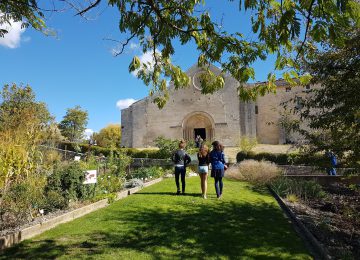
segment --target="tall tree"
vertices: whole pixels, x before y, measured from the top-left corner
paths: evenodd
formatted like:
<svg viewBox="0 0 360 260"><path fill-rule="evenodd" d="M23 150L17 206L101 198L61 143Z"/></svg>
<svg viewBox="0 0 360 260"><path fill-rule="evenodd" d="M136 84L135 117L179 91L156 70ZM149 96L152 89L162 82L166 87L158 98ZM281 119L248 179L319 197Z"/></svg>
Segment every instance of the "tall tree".
<svg viewBox="0 0 360 260"><path fill-rule="evenodd" d="M118 124L110 124L104 128L100 130L100 132L94 135L94 138L99 146L111 148L120 147L121 133L121 126Z"/></svg>
<svg viewBox="0 0 360 260"><path fill-rule="evenodd" d="M76 106L73 108L68 108L66 114L63 119L59 124L59 128L61 132L62 135L72 142L77 142L81 140L83 138L86 127L88 120L88 114L86 110L82 110L80 106Z"/></svg>
<svg viewBox="0 0 360 260"><path fill-rule="evenodd" d="M39 152L38 145L43 143L46 133L53 119L47 109L45 104L35 100L35 95L30 86L21 86L13 85L5 85L0 93L0 186L0 208L3 197L12 184L22 181L31 179L36 180L40 183L41 177L39 172L41 160L41 153Z"/></svg>
<svg viewBox="0 0 360 260"><path fill-rule="evenodd" d="M218 22L211 17L211 13L204 0L108 0L108 5L118 8L120 18L119 25L120 32L128 33L129 37L123 41L119 41L120 45L119 51L116 55L123 53L127 44L137 38L142 50L153 55L153 62L147 63L141 63L139 57L134 57L129 67L129 71L136 71L138 76L147 85L151 84L150 95L154 95L154 100L160 108L164 106L169 96L166 82L169 78L177 88L188 86L190 79L182 69L170 60L175 52L175 47L178 42L183 45L194 42L199 52L198 65L205 68L202 77L202 93L212 93L225 85L223 75L229 72L239 83L239 94L244 99L255 99L257 95L276 91L274 70L284 71L283 77L292 84L298 84L293 78L299 79L301 83L306 84L311 78L307 75L299 76L298 58L305 54L304 50L311 50L315 49L324 42L329 42L338 46L343 46L348 31L354 27L359 28L360 24L360 3L356 0L286 0L282 1L268 0L239 0L240 15L251 11L252 17L250 22L254 37L250 37L240 30L234 33L230 33ZM245 87L245 82L256 77L253 63L260 59L265 59L269 53L277 55L275 66L269 71L267 83L258 85L250 89ZM21 0L31 4L32 10L25 7L18 8L17 1L6 0L0 7L0 11L27 18L27 12L41 18L39 12L43 9L36 5L39 1ZM76 10L78 15L84 15L101 4L102 0L83 1L66 0ZM209 67L212 62L221 67L220 75L212 73ZM224 5L235 0L223 1ZM88 2L88 7L83 6Z"/></svg>
<svg viewBox="0 0 360 260"><path fill-rule="evenodd" d="M15 131L19 129L25 129L31 125L35 127L44 129L51 122L53 118L50 114L47 108L45 103L35 101L35 95L32 90L31 86L18 86L15 84L10 85L5 85L0 93L1 94L0 113L0 131L7 131L5 130Z"/></svg>
<svg viewBox="0 0 360 260"><path fill-rule="evenodd" d="M308 98L304 100L304 108L298 112L302 119L309 123L310 129L297 126L298 130L305 136L308 142L306 148L312 151L317 151L332 150L339 156L345 159L347 162L360 165L360 61L360 30L355 30L345 42L344 47L338 48L330 45L327 50L315 53L304 65L304 70L308 72L313 76L312 83L321 85L320 89L313 89L313 93Z"/></svg>

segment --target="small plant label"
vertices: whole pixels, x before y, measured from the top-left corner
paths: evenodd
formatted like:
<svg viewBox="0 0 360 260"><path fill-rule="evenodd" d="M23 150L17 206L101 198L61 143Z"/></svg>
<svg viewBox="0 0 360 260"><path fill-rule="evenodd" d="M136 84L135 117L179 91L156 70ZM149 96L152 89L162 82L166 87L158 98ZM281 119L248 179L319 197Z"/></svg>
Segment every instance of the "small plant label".
<svg viewBox="0 0 360 260"><path fill-rule="evenodd" d="M83 184L93 184L97 183L97 170L87 170L89 171L85 171L85 182L84 180Z"/></svg>

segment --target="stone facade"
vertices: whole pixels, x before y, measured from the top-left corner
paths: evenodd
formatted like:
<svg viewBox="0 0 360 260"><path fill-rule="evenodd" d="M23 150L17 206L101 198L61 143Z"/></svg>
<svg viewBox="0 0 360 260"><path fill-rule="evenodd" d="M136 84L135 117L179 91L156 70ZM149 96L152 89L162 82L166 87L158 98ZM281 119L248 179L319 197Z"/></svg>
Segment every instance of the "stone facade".
<svg viewBox="0 0 360 260"><path fill-rule="evenodd" d="M194 66L187 71L192 81L190 87L176 90L170 82L169 89L170 98L163 109L159 109L152 101L152 97L147 97L134 103L129 107L121 111L122 138L121 145L127 147L146 147L154 145L153 140L160 136L172 139L194 140L196 135L201 135L204 140L220 140L226 146L237 146L241 136L257 137L260 143L276 144L285 142L285 138L282 136L280 127L278 123L280 116L278 110L280 103L294 94L293 87L291 93L286 92L286 86L280 86L277 95L267 95L260 98L255 102L244 102L239 100L237 85L237 81L230 76L225 76L225 87L210 95L202 95L198 76L202 69ZM210 68L216 73L220 73L219 69L213 66Z"/></svg>

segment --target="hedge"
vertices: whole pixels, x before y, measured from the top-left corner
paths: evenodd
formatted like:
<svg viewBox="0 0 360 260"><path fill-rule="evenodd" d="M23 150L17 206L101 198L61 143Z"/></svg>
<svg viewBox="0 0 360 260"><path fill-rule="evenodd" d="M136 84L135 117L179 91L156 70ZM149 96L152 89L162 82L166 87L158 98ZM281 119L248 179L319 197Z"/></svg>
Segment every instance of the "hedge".
<svg viewBox="0 0 360 260"><path fill-rule="evenodd" d="M98 156L101 154L105 156L109 156L112 152L116 154L123 153L133 158L143 158L162 159L166 159L169 157L165 157L160 151L155 149L143 150L139 150L135 148L118 148L114 149L97 146L92 145L90 149L89 144L80 143L80 144L73 143L69 142L63 142L58 145L59 149L71 151L76 152L76 145L78 145L81 153L87 153L91 148L91 152L96 156Z"/></svg>
<svg viewBox="0 0 360 260"><path fill-rule="evenodd" d="M237 162L240 162L246 159L251 159L260 161L263 160L269 161L281 165L293 164L296 165L305 165L318 166L327 167L329 164L329 159L323 155L319 154L299 154L291 153L287 154L283 153L276 154L263 152L264 153L244 152L242 151L237 154Z"/></svg>

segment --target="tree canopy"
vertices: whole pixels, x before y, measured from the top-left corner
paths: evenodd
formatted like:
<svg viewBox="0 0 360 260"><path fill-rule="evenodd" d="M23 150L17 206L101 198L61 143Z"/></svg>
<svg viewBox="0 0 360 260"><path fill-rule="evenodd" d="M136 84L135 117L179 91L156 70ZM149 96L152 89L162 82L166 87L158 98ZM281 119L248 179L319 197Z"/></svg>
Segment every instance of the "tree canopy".
<svg viewBox="0 0 360 260"><path fill-rule="evenodd" d="M18 130L31 131L31 130L38 131L43 130L52 122L53 118L50 114L45 103L35 101L35 94L30 86L18 86L15 84L10 85L5 85L0 93L0 132L11 131L13 132Z"/></svg>
<svg viewBox="0 0 360 260"><path fill-rule="evenodd" d="M308 98L304 100L304 108L298 112L302 120L306 120L309 124L310 129L298 126L298 130L305 136L308 141L306 148L312 151L318 151L331 150L348 162L360 165L360 104L359 100L360 94L360 30L357 30L347 39L343 48L333 47L323 51L315 53L311 60L306 61L303 68L313 75L312 83L322 85L317 89L313 89L312 93Z"/></svg>
<svg viewBox="0 0 360 260"><path fill-rule="evenodd" d="M96 134L94 134L94 138L97 142L98 145L103 147L112 148L120 147L121 133L121 126L118 124L109 124L109 125L100 130L100 132Z"/></svg>
<svg viewBox="0 0 360 260"><path fill-rule="evenodd" d="M284 79L293 84L301 83L306 84L310 79L309 75L299 75L299 69L297 61L302 55L309 55L325 42L338 46L344 45L348 31L353 28L358 28L360 24L360 4L355 0L286 0L282 1L270 0L239 0L239 16L245 12L251 12L252 16L251 21L253 37L249 38L240 30L234 33L230 33L218 22L213 19L204 0L157 0L109 0L107 5L116 7L120 13L119 28L120 32L129 34L127 38L120 42L121 47L117 55L123 53L126 47L132 40L137 39L143 52L149 52L153 54L154 63L141 63L139 57L134 57L129 67L129 71L136 72L138 77L147 85L151 85L150 90L150 95L154 95L154 100L160 108L164 106L169 97L167 83L169 79L173 82L176 88L184 87L189 85L190 80L182 68L172 62L171 58L175 53L175 43L179 42L183 45L194 42L199 53L198 60L198 65L204 67L202 86L202 93L212 93L225 85L223 75L227 73L234 77L239 83L239 96L246 100L255 99L257 95L276 91L275 81L276 77L274 71L282 71ZM18 19L23 18L36 29L44 28L42 21L43 13L36 0L9 1L3 1L0 7L0 12L10 15ZM274 68L270 69L267 83L258 85L253 88L247 88L245 83L256 77L253 63L258 60L264 60L270 53L277 56ZM99 6L102 0L87 1L78 1L68 0L67 3L76 10L78 15L85 15L89 11ZM209 67L212 62L221 68L221 74L217 75L210 71ZM225 5L236 0L223 1ZM3 19L8 20L6 15L2 15Z"/></svg>
<svg viewBox="0 0 360 260"><path fill-rule="evenodd" d="M88 115L87 111L83 110L82 110L80 106L76 106L73 108L68 108L66 114L63 119L59 124L59 128L61 132L62 135L72 142L77 142L81 140L83 138L86 127L88 120Z"/></svg>
<svg viewBox="0 0 360 260"><path fill-rule="evenodd" d="M23 22L22 27L28 27L29 25L33 28L41 31L45 29L46 25L44 19L45 17L41 7L38 6L38 0L4 0L0 2L0 25L11 25L12 22ZM6 29L0 27L0 37L3 37L9 31Z"/></svg>

